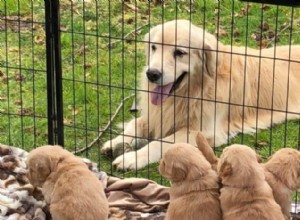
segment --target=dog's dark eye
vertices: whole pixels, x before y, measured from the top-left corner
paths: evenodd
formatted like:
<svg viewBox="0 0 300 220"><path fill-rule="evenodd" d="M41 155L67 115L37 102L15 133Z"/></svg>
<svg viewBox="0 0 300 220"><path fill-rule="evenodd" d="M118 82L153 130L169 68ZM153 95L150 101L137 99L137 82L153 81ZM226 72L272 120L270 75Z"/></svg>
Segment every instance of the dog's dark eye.
<svg viewBox="0 0 300 220"><path fill-rule="evenodd" d="M188 54L186 52L178 49L177 49L175 50L174 51L173 56L176 57L181 57L186 54Z"/></svg>
<svg viewBox="0 0 300 220"><path fill-rule="evenodd" d="M155 49L157 49L155 45L152 45L151 48L153 52L157 50Z"/></svg>

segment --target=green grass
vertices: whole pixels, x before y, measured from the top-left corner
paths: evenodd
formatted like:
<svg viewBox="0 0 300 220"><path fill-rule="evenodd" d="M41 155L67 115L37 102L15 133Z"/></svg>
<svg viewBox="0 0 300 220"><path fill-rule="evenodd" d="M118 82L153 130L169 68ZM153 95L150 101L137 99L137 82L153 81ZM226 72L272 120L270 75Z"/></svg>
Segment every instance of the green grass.
<svg viewBox="0 0 300 220"><path fill-rule="evenodd" d="M65 147L70 150L78 149L87 145L98 136L98 130L105 126L123 98L133 93L138 83L138 77L144 66L143 44L134 40L141 40L153 25L178 18L187 19L214 34L217 27L224 31L220 39L224 43L236 45L247 45L258 49L257 41L253 38L260 33L260 26L263 20L270 28L263 32L264 43L274 45L271 41L266 38L276 30L280 33L277 45L290 44L290 29L286 28L292 21L293 33L292 44L300 44L300 9L271 6L262 10L260 4L251 3L246 14L247 4L243 2L229 0L217 1L195 0L191 14L187 1L164 1L165 5L150 3L146 1L128 1L124 5L119 1L99 0L84 4L80 1L73 1L61 0L61 35L63 79L64 115L65 131ZM21 147L27 150L47 143L47 102L45 38L44 1L34 1L24 0L17 4L15 0L0 1L0 27L5 27L4 15L11 20L15 20L16 16L20 15L20 29L18 22L7 21L7 28L0 32L0 111L0 143ZM299 125L298 121L291 121L251 135L240 135L232 139L230 143L243 143L256 148L263 158L267 158L269 154L284 146L288 146L298 148ZM161 178L157 170L157 164L152 164L140 171L123 173L115 171L110 167L111 159L99 154L99 147L112 136L107 131L93 148L80 155L99 162L101 169L113 174L126 177L135 176L144 177L168 184L166 180ZM113 133L122 132L116 125L138 115L129 111L133 98L125 102L125 104L112 126ZM119 41L123 36L142 26L140 32L128 36L132 41ZM116 41L111 49L108 44ZM138 7L137 14L132 8ZM291 21L291 14L295 18ZM233 31L235 36L230 37ZM37 23L32 24L32 20Z"/></svg>

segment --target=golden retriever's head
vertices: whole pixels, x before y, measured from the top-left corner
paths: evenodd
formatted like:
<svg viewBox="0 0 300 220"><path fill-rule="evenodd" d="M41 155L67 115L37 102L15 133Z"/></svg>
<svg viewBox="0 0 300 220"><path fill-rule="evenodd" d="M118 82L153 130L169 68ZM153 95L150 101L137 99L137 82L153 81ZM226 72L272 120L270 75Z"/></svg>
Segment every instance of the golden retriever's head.
<svg viewBox="0 0 300 220"><path fill-rule="evenodd" d="M27 163L28 171L27 175L30 182L33 186L42 187L47 178L50 174L50 173L55 171L59 162L62 162L66 155L71 154L59 146L53 146L47 145L35 149L30 152L28 156Z"/></svg>
<svg viewBox="0 0 300 220"><path fill-rule="evenodd" d="M186 180L194 180L200 177L205 175L211 167L209 163L198 149L191 145L183 143L178 143L180 144L175 144L171 147L164 153L163 157L160 162L159 169L160 174L173 182L178 182Z"/></svg>
<svg viewBox="0 0 300 220"><path fill-rule="evenodd" d="M289 148L282 148L273 154L269 159L264 165L266 169L274 174L279 178L292 190L296 190L300 188L300 153L298 150Z"/></svg>
<svg viewBox="0 0 300 220"><path fill-rule="evenodd" d="M213 78L216 72L217 60L216 58L217 42L216 38L202 29L195 26L187 20L175 20L158 25L152 28L149 33L145 35L144 39L145 43L145 51L147 59L145 74L149 83L149 89L152 91L151 96L151 100L152 104L157 105L166 100L168 97L174 90L179 91L184 87L184 85L193 81L192 76L199 75L198 79L202 80L202 73L204 79L207 77Z"/></svg>
<svg viewBox="0 0 300 220"><path fill-rule="evenodd" d="M228 186L241 187L253 186L261 183L265 178L264 174L263 169L258 162L257 156L254 150L247 146L235 144L225 148L222 153L217 168L219 176L221 179L223 184Z"/></svg>

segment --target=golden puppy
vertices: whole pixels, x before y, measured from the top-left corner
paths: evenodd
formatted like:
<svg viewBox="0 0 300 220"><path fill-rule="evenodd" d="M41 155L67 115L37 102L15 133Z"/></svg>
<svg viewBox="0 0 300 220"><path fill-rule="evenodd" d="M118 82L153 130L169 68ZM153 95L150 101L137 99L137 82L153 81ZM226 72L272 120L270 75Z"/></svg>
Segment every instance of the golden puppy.
<svg viewBox="0 0 300 220"><path fill-rule="evenodd" d="M58 146L52 146L46 145L33 150L29 154L27 163L28 165L28 178L32 186L41 187L46 203L50 205L50 212L53 220L104 220L108 218L108 203L101 183L87 167L80 158L78 158L71 153Z"/></svg>
<svg viewBox="0 0 300 220"><path fill-rule="evenodd" d="M225 148L220 158L218 165L218 172L223 184L220 197L222 211L224 220L281 220L285 220L280 207L275 201L273 196L271 187L266 183L263 167L258 163L255 151L248 147L243 145L232 145Z"/></svg>
<svg viewBox="0 0 300 220"><path fill-rule="evenodd" d="M265 170L266 179L269 184L273 190L274 199L281 207L283 213L286 217L286 219L290 219L291 200L292 192L300 188L300 152L294 149L288 148L284 148L279 150L274 154L270 158L263 166Z"/></svg>
<svg viewBox="0 0 300 220"><path fill-rule="evenodd" d="M180 143L173 146L165 152L160 162L159 170L161 175L169 179L172 183L170 190L170 201L165 220L197 220L199 219L204 220L221 220L222 218L219 199L219 190L218 177L215 171L211 167L211 166L198 149L193 146L188 144Z"/></svg>
<svg viewBox="0 0 300 220"><path fill-rule="evenodd" d="M125 129L123 134L105 143L101 149L104 154L123 142L130 143L136 137L158 140L163 141L153 141L136 152L128 152L116 158L112 163L119 169L139 169L151 163L159 161L161 153L168 149L172 143L188 142L195 146L195 137L198 131L202 131L211 146L217 146L227 143L228 139L241 132L246 133L254 132L258 129L264 129L271 126L271 122L279 123L287 119L298 119L300 110L300 76L299 72L300 66L300 45L279 46L272 48L258 50L249 48L226 45L218 41L215 36L192 24L187 20L175 20L154 26L144 38L145 46L146 66L141 76L140 104L142 108L140 117L129 122Z"/></svg>

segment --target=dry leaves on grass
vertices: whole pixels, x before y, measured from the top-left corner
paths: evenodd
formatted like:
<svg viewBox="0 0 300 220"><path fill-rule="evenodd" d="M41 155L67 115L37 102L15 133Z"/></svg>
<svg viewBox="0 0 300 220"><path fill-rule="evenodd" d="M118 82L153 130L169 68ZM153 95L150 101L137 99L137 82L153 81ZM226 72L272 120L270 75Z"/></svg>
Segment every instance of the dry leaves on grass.
<svg viewBox="0 0 300 220"><path fill-rule="evenodd" d="M33 115L33 111L29 108L22 108L18 110L18 114L22 116L26 116L24 115L28 116Z"/></svg>
<svg viewBox="0 0 300 220"><path fill-rule="evenodd" d="M27 33L32 31L33 26L32 22L33 22L31 17L27 16L21 16L23 17L16 16L12 16L6 15L8 16L1 16L0 19L0 29L1 31L10 30L13 32L17 33L19 32L23 33Z"/></svg>
<svg viewBox="0 0 300 220"><path fill-rule="evenodd" d="M78 114L79 112L79 110L75 107L71 105L68 105L67 109L72 111L71 112L71 113L73 116Z"/></svg>
<svg viewBox="0 0 300 220"><path fill-rule="evenodd" d="M16 74L15 76L15 80L18 82L22 82L26 77L24 75L20 74Z"/></svg>
<svg viewBox="0 0 300 220"><path fill-rule="evenodd" d="M219 27L219 29L215 30L215 36L219 38L220 37L227 37L228 36L227 32L223 29Z"/></svg>

